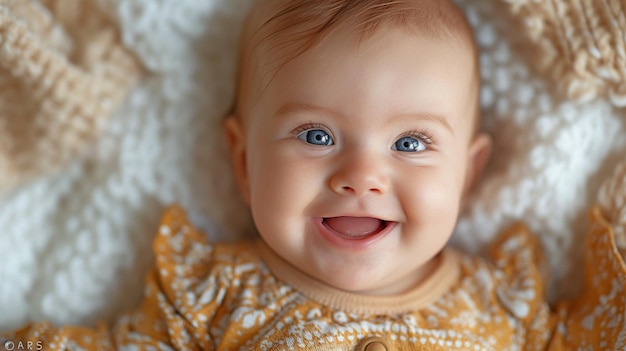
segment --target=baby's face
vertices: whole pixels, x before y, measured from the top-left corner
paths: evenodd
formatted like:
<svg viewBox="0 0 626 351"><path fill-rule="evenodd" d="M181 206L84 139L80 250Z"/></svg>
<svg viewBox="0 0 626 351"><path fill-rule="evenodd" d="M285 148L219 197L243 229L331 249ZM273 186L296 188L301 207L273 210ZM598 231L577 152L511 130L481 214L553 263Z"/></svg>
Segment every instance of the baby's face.
<svg viewBox="0 0 626 351"><path fill-rule="evenodd" d="M297 268L326 283L348 291L380 295L399 293L418 283L437 264L435 258L447 242L454 228L463 195L473 176L474 160L487 149L486 139L473 134L476 92L473 88L474 59L469 48L452 40L444 41L396 29L382 29L371 38L360 43L338 34L333 35L286 65L276 74L251 110L251 114L240 119L232 118L227 124L234 147L234 160L243 193L250 205L255 223L261 236L270 248Z"/></svg>

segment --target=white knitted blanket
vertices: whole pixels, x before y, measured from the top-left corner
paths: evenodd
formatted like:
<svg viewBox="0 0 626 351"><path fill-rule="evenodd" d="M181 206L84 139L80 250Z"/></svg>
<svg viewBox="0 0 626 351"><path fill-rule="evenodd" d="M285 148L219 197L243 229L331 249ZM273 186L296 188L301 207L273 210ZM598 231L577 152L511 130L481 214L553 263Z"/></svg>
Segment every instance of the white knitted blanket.
<svg viewBox="0 0 626 351"><path fill-rule="evenodd" d="M0 199L0 247L3 251L0 266L0 331L10 329L29 321L46 319L61 324L91 324L102 319L109 321L138 302L142 292L143 278L152 261L151 244L162 208L176 201L188 210L193 221L215 239L230 240L251 232L249 217L234 192L219 123L229 106L233 94L236 42L240 24L251 0L97 0L120 24L125 44L134 51L149 73L109 123L106 131L85 159L77 160L62 172L34 182ZM515 34L494 8L494 0L459 0L477 31L478 40L483 52L481 60L484 83L483 100L485 126L495 139L495 155L482 183L461 219L453 241L470 251L479 251L497 231L516 220L523 220L539 235L549 255L552 271L553 298L576 291L587 208L596 201L599 185L612 172L615 162L626 153L626 112L613 109L607 102L561 102L552 97L543 81L524 62Z"/></svg>

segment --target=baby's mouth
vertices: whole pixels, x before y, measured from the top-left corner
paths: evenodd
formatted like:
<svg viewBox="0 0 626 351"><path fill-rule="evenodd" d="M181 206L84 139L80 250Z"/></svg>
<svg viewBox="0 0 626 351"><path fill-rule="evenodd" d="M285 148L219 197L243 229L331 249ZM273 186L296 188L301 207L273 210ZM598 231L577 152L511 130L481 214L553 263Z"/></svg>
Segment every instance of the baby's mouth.
<svg viewBox="0 0 626 351"><path fill-rule="evenodd" d="M356 240L365 238L379 233L388 227L389 222L374 218L364 217L333 217L331 218L323 218L322 224L328 229L346 239L351 240Z"/></svg>

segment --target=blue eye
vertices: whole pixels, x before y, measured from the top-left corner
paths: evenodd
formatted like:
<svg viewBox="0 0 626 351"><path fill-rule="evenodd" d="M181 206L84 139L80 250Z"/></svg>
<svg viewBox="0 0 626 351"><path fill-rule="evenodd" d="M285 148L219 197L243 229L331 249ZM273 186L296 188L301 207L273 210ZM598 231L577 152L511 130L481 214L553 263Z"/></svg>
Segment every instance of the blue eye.
<svg viewBox="0 0 626 351"><path fill-rule="evenodd" d="M306 142L313 145L322 146L327 146L334 145L334 141L333 141L331 136L325 131L320 129L311 129L304 131L297 135L297 138Z"/></svg>
<svg viewBox="0 0 626 351"><path fill-rule="evenodd" d="M423 142L416 138L407 136L401 138L394 144L393 149L394 150L402 152L418 152L426 150L426 147Z"/></svg>

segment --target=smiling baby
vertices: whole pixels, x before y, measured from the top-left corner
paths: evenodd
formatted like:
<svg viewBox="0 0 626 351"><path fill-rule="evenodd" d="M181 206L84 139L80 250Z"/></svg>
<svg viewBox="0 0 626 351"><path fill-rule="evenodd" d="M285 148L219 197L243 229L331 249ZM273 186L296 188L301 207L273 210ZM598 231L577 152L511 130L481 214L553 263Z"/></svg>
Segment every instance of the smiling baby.
<svg viewBox="0 0 626 351"><path fill-rule="evenodd" d="M491 150L490 138L480 130L479 79L476 47L471 29L461 11L449 0L266 0L257 2L246 22L241 45L237 98L225 125L234 172L241 194L251 210L259 239L230 245L211 243L188 222L182 209L174 206L165 213L154 246L156 263L147 280L144 302L110 329L57 328L45 323L33 324L8 336L8 340L43 340L47 349L87 349L272 350L551 350L594 349L604 342L609 349L625 339L624 318L626 311L626 266L615 244L614 233L599 208L592 209L588 248L587 288L578 300L550 306L544 301L544 264L539 243L521 224L499 235L486 258L471 257L446 246L468 193L482 171Z"/></svg>

